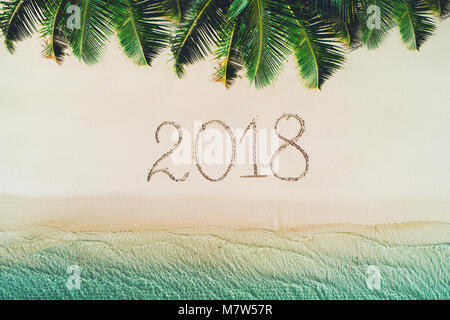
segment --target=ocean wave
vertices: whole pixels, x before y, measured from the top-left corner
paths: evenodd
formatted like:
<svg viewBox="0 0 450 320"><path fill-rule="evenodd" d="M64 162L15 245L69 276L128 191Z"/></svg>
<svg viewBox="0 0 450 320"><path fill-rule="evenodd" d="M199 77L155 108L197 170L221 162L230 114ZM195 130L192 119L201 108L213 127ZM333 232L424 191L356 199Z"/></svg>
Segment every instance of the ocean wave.
<svg viewBox="0 0 450 320"><path fill-rule="evenodd" d="M426 222L369 226L347 225L312 226L289 231L243 230L216 228L193 228L176 230L74 233L43 227L36 227L20 231L0 233L0 299L208 299L449 299L450 224ZM69 285L75 276L74 270L80 271L78 286Z"/></svg>

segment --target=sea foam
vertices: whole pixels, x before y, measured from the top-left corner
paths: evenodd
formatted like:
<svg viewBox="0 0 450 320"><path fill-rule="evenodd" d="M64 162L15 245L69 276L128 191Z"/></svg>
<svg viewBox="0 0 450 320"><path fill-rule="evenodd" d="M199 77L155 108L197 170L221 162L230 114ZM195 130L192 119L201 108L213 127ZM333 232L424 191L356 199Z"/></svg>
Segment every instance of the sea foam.
<svg viewBox="0 0 450 320"><path fill-rule="evenodd" d="M77 233L63 232L48 228L34 228L18 232L1 233L0 238L0 299L7 299L198 299L438 299L449 299L450 224L440 223L406 223L404 224L371 226L341 225L318 226L280 232L261 230L238 230L214 228L161 231ZM72 275L69 266L79 267L80 286L76 289L67 285Z"/></svg>

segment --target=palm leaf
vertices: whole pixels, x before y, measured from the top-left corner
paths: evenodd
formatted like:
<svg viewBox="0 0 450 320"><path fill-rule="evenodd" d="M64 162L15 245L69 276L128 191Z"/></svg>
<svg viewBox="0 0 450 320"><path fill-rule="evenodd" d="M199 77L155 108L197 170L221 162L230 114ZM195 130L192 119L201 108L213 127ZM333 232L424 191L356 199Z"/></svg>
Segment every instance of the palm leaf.
<svg viewBox="0 0 450 320"><path fill-rule="evenodd" d="M121 10L121 6L118 2L109 0L76 0L71 3L80 7L81 11L80 24L80 29L76 28L68 32L68 39L74 55L88 64L93 64L98 62L106 49L105 47L117 24L117 20Z"/></svg>
<svg viewBox="0 0 450 320"><path fill-rule="evenodd" d="M14 53L16 45L16 42L21 41L32 36L32 35L38 28L44 17L44 13L46 10L46 4L44 0L12 0L1 2L2 9L0 13L0 28L4 37L4 42L7 49L10 53Z"/></svg>
<svg viewBox="0 0 450 320"><path fill-rule="evenodd" d="M409 50L418 50L428 37L431 36L435 29L434 23L430 16L429 12L430 8L425 0L399 0L395 5L395 10L394 15L398 25L402 41Z"/></svg>
<svg viewBox="0 0 450 320"><path fill-rule="evenodd" d="M224 83L227 88L235 81L241 69L245 67L247 77L258 88L267 86L279 76L290 53L294 52L301 77L308 88L318 88L342 66L344 59L341 46L337 40L354 49L361 43L372 49L380 46L393 26L398 25L402 41L409 49L417 50L434 31L435 25L432 13L444 20L450 13L450 0L0 0L0 28L7 49L13 54L17 42L29 37L42 25L41 33L47 42L42 54L60 64L63 60L68 45L76 56L88 64L97 63L104 52L111 35L116 31L125 54L137 65L149 65L167 44L172 32L170 41L177 75L181 77L186 66L204 58L216 47L215 58L220 62L213 79ZM69 20L67 9L69 4L78 6L81 10L79 28L73 29L64 24ZM371 28L368 22L374 19L372 8L379 9L379 27ZM174 21L177 28L172 29L168 20Z"/></svg>
<svg viewBox="0 0 450 320"><path fill-rule="evenodd" d="M361 38L360 22L359 19L362 7L360 0L304 0L306 5L300 6L301 9L312 13L312 12L316 13L325 19L329 20L338 39L346 46L353 49L360 46ZM290 0L292 5L299 7L299 6L294 0Z"/></svg>
<svg viewBox="0 0 450 320"><path fill-rule="evenodd" d="M393 17L393 13L394 9L393 5L394 1L390 0L361 0L362 4L361 25L360 23L361 31L361 39L363 44L367 46L368 49L375 49L379 47L383 43L394 24ZM380 24L379 28L374 26L369 27L368 22L377 17L373 16L377 13L368 9L374 8L371 6L375 6L379 8L380 12L379 20Z"/></svg>
<svg viewBox="0 0 450 320"><path fill-rule="evenodd" d="M281 72L284 64L292 51L289 40L289 25L287 2L283 1L257 0L235 0L231 9L230 15L236 15L233 11L239 11L242 16L243 29L240 50L243 54L243 61L247 71L246 74L251 83L253 82L257 88L265 87L275 80ZM241 4L235 6L236 2Z"/></svg>
<svg viewBox="0 0 450 320"><path fill-rule="evenodd" d="M361 33L359 21L350 22L346 22L338 19L331 22L331 26L339 40L347 47L353 49L359 47L361 44Z"/></svg>
<svg viewBox="0 0 450 320"><path fill-rule="evenodd" d="M356 20L359 14L361 5L360 4L360 0L305 0L301 2L306 4L302 7L309 9L307 11L319 13L322 17L327 18L338 18L343 22L350 23Z"/></svg>
<svg viewBox="0 0 450 320"><path fill-rule="evenodd" d="M62 0L58 1L54 1L48 6L48 10L46 11L41 32L42 37L46 38L46 44L42 53L47 58L54 59L58 64L62 64L68 46L65 32L66 24L66 10L69 4L67 0Z"/></svg>
<svg viewBox="0 0 450 320"><path fill-rule="evenodd" d="M342 67L344 60L343 53L336 40L334 40L335 33L329 20L324 19L317 15L295 7L291 5L291 9L295 19L296 27L293 34L294 44L293 46L300 75L304 82L306 88L321 88L324 82L332 76L336 71Z"/></svg>
<svg viewBox="0 0 450 320"><path fill-rule="evenodd" d="M242 26L240 19L234 19L230 21L225 33L221 36L221 40L217 46L219 47L215 53L216 59L220 61L219 66L214 75L214 81L223 82L228 89L234 82L243 66L242 58L242 54L239 50L239 41L241 37Z"/></svg>
<svg viewBox="0 0 450 320"><path fill-rule="evenodd" d="M167 46L170 35L166 19L164 17L163 5L161 1L151 0L136 1L132 0L122 0L124 5L122 14L120 15L119 22L120 27L117 29L118 38L126 56L130 58L136 65L151 65L152 60Z"/></svg>
<svg viewBox="0 0 450 320"><path fill-rule="evenodd" d="M179 77L183 76L185 66L201 60L210 53L213 45L217 44L219 33L223 32L225 25L225 13L228 7L228 1L220 0L195 0L187 13L183 22L176 28L174 37L172 39L172 51L175 62L174 68L176 73Z"/></svg>
<svg viewBox="0 0 450 320"><path fill-rule="evenodd" d="M436 16L440 18L444 17L450 13L450 0L427 0L427 2L432 11Z"/></svg>
<svg viewBox="0 0 450 320"><path fill-rule="evenodd" d="M163 4L164 6L164 10L168 15L169 17L174 23L179 24L181 23L185 15L187 10L191 4L192 0L164 0Z"/></svg>

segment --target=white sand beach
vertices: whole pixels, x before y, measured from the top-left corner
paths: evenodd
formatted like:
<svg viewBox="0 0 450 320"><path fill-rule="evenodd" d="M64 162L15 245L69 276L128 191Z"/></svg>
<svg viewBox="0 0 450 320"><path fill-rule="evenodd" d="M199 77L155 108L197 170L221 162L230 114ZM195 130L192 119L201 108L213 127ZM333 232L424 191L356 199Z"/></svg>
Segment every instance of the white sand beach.
<svg viewBox="0 0 450 320"><path fill-rule="evenodd" d="M71 230L125 230L198 226L217 226L243 228L289 229L312 224L341 223L371 224L410 221L431 221L450 222L450 152L449 81L450 21L439 23L436 35L428 40L418 53L409 51L402 46L396 29L381 49L371 51L361 48L348 55L345 67L326 83L321 92L304 89L292 60L274 86L259 90L249 87L246 79L241 79L229 90L211 80L214 64L208 60L189 68L184 79L180 80L174 75L168 55L162 55L152 68L135 67L123 56L114 41L102 64L88 67L69 57L62 67L40 56L41 46L37 39L22 42L13 57L3 48L0 51L0 231L32 225L44 225ZM178 166L165 162L177 176L190 170L190 178L184 182L175 183L162 173L147 183L147 174L152 165L171 145L169 129L157 144L154 136L156 128L163 121L175 121L191 132L195 121L222 120L233 128L244 128L257 116L259 129L272 129L276 119L285 113L296 113L304 119L307 129L298 142L310 157L310 168L305 178L296 182L282 181L276 178L244 179L239 176L251 173L251 166L238 166L222 181L214 183L205 180L194 165ZM290 165L295 168L302 165L295 150Z"/></svg>

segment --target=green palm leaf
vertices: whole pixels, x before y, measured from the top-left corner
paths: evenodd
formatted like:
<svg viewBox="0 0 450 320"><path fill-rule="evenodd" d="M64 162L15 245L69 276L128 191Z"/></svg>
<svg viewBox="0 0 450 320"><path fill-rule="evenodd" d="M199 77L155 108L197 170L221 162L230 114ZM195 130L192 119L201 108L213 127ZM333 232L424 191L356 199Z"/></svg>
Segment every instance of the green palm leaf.
<svg viewBox="0 0 450 320"><path fill-rule="evenodd" d="M105 47L117 24L117 18L122 10L121 6L118 2L109 0L76 0L71 3L80 7L81 11L80 24L80 28L75 28L68 32L68 39L74 55L88 64L93 64L98 62L106 49Z"/></svg>
<svg viewBox="0 0 450 320"><path fill-rule="evenodd" d="M165 11L173 22L177 24L181 23L185 15L187 10L191 4L192 0L164 0L163 5L164 3L164 9Z"/></svg>
<svg viewBox="0 0 450 320"><path fill-rule="evenodd" d="M287 2L280 0L275 1L265 0L235 0L231 9L230 15L235 16L238 14L233 11L239 12L242 16L243 29L240 50L243 54L243 61L247 71L246 74L251 83L253 82L257 88L265 87L275 80L281 72L284 64L292 51L289 39L289 24L292 19L288 19L288 11Z"/></svg>
<svg viewBox="0 0 450 320"><path fill-rule="evenodd" d="M361 34L360 26L358 21L352 22L346 22L339 19L331 22L331 26L339 40L348 48L355 48L360 46L361 42Z"/></svg>
<svg viewBox="0 0 450 320"><path fill-rule="evenodd" d="M389 32L394 25L393 16L394 7L393 6L394 1L390 0L362 0L362 14L360 28L361 26L361 39L363 44L367 46L368 49L374 49L379 48L386 38ZM375 16L376 12L372 10L373 6L378 7L380 11L379 20L379 27L371 25L370 20L379 18Z"/></svg>
<svg viewBox="0 0 450 320"><path fill-rule="evenodd" d="M151 0L138 1L132 0L122 0L124 5L122 14L120 15L119 22L120 26L117 31L118 37L125 54L137 65L150 65L152 60L167 46L170 35L167 22L164 16L163 6L161 1Z"/></svg>
<svg viewBox="0 0 450 320"><path fill-rule="evenodd" d="M360 22L359 19L362 6L360 0L305 0L306 6L303 6L302 9L319 14L323 18L329 20L338 39L346 46L350 48L355 48L360 46L361 38ZM292 4L296 5L295 1L290 0Z"/></svg>
<svg viewBox="0 0 450 320"><path fill-rule="evenodd" d="M427 0L427 2L432 11L436 16L440 18L445 16L449 14L450 10L450 0Z"/></svg>
<svg viewBox="0 0 450 320"><path fill-rule="evenodd" d="M46 10L46 4L44 0L11 0L1 2L2 9L0 15L0 28L4 37L4 42L7 49L10 53L14 53L16 42L20 41L32 36L32 35L38 28L44 17L44 13Z"/></svg>
<svg viewBox="0 0 450 320"><path fill-rule="evenodd" d="M448 16L450 9L450 0L0 0L0 29L7 49L13 54L17 42L29 37L42 25L41 34L46 40L43 55L62 63L67 47L71 47L74 55L88 64L97 63L104 52L111 35L116 32L125 54L137 65L150 65L152 61L170 42L177 75L181 77L186 66L203 59L216 47L215 58L220 62L213 79L224 83L227 88L236 80L240 71L245 67L247 78L259 88L269 85L279 76L289 55L294 52L301 77L308 88L321 88L324 82L343 66L344 58L340 42L351 48L364 44L370 49L379 47L394 26L398 25L402 41L409 49L418 50L436 28L432 13L444 20ZM80 26L74 29L68 26L74 11L68 11L70 5L75 10ZM172 30L169 20L175 21L175 26ZM380 21L374 25L369 22Z"/></svg>
<svg viewBox="0 0 450 320"><path fill-rule="evenodd" d="M336 71L342 67L344 59L343 53L337 42L332 38L336 35L329 21L311 13L291 7L295 18L296 27L294 35L294 50L301 78L303 79L304 83L307 88L321 88L325 80L329 79Z"/></svg>
<svg viewBox="0 0 450 320"><path fill-rule="evenodd" d="M46 44L43 50L43 55L47 58L54 59L59 65L63 62L66 50L68 47L66 36L66 10L70 3L66 0L62 0L58 1L54 1L48 5L48 9L45 13L45 17L43 22L43 26L41 32L42 37L46 38Z"/></svg>
<svg viewBox="0 0 450 320"><path fill-rule="evenodd" d="M219 66L214 75L214 80L224 83L226 88L229 88L234 82L243 66L242 58L242 54L239 50L239 44L238 42L242 36L242 27L243 25L239 19L235 19L230 22L226 31L221 37L221 41L219 42L217 51L215 53L216 59L220 61Z"/></svg>
<svg viewBox="0 0 450 320"><path fill-rule="evenodd" d="M211 53L211 49L213 45L217 44L218 39L218 34L223 32L225 27L225 13L228 7L228 1L220 0L195 0L182 23L176 28L174 37L172 39L172 51L175 62L174 68L177 75L181 78L184 73L184 66L191 64L203 59L207 55Z"/></svg>
<svg viewBox="0 0 450 320"><path fill-rule="evenodd" d="M435 26L430 16L429 12L430 8L425 0L399 0L395 5L394 16L398 25L402 42L411 50L418 50L428 37L431 36L435 29Z"/></svg>
<svg viewBox="0 0 450 320"><path fill-rule="evenodd" d="M361 6L360 0L305 0L301 2L304 3L304 8L308 8L308 11L313 12L319 13L322 17L327 18L338 18L343 22L350 23L356 20L359 14Z"/></svg>

